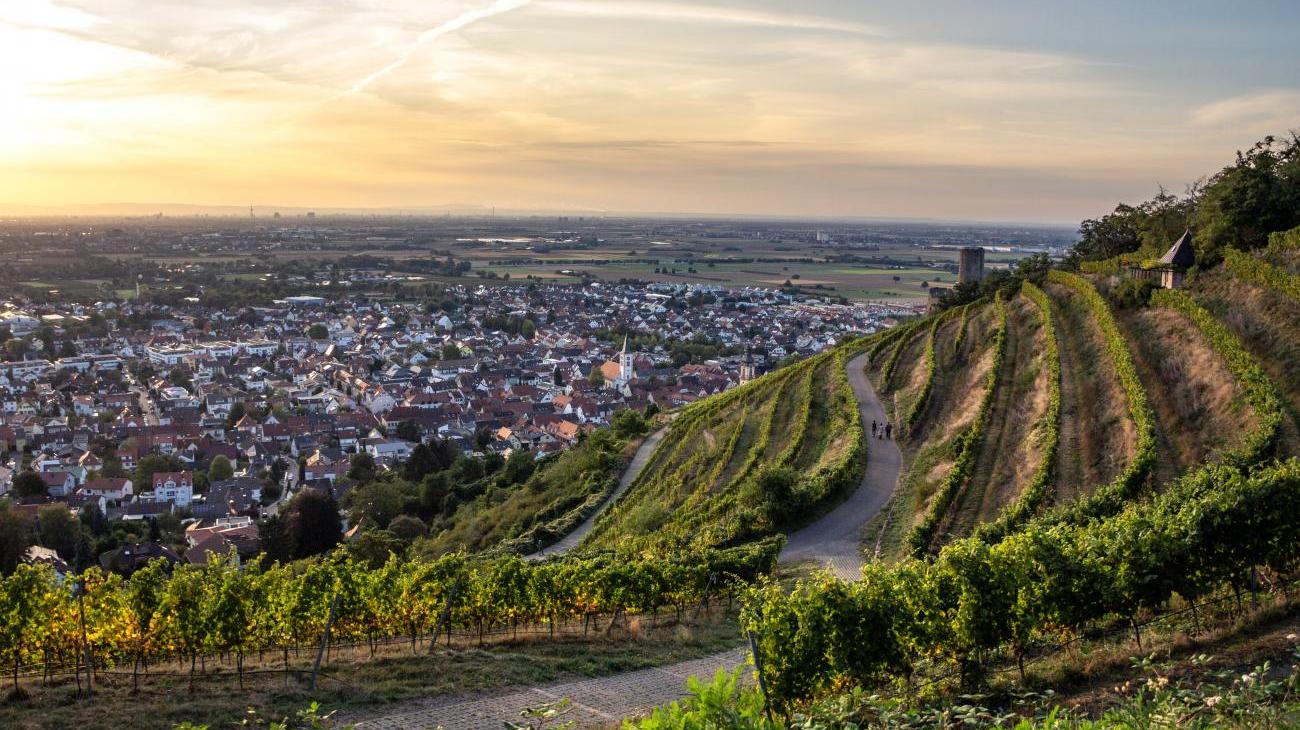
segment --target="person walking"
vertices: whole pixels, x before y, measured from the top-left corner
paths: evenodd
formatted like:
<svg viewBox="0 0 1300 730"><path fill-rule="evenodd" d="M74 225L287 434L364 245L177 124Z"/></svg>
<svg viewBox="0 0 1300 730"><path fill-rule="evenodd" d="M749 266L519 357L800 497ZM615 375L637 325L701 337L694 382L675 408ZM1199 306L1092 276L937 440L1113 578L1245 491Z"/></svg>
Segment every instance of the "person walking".
<svg viewBox="0 0 1300 730"><path fill-rule="evenodd" d="M872 420L871 425L871 431L872 437L875 437L877 433L877 421Z"/></svg>
<svg viewBox="0 0 1300 730"><path fill-rule="evenodd" d="M892 424L886 423L884 428L885 430L885 439L892 439Z"/></svg>

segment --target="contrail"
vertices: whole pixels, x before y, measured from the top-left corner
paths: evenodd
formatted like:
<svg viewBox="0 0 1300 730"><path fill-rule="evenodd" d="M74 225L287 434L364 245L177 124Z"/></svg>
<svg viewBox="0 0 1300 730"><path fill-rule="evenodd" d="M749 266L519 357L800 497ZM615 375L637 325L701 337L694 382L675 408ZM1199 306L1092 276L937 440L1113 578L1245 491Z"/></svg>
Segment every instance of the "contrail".
<svg viewBox="0 0 1300 730"><path fill-rule="evenodd" d="M531 3L533 0L495 0L489 5L479 9L467 11L456 17L421 33L416 39L397 59L369 74L352 85L348 90L347 94L356 94L362 92L373 83L409 62L417 50L429 42L439 37L462 29L478 21L515 10Z"/></svg>

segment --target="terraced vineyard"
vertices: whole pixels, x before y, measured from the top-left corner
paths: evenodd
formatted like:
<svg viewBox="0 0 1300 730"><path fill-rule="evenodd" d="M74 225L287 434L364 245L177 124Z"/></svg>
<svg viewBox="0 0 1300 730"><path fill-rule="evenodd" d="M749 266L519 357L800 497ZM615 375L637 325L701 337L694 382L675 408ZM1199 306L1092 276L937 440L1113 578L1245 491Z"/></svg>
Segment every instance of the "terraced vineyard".
<svg viewBox="0 0 1300 730"><path fill-rule="evenodd" d="M729 544L790 529L830 506L861 477L866 448L856 402L846 378L845 360L869 344L864 340L771 373L720 396L689 406L678 415L659 448L620 501L601 517L581 549L613 548L641 540L682 545L714 545Z"/></svg>
<svg viewBox="0 0 1300 730"><path fill-rule="evenodd" d="M773 585L750 595L744 626L764 638L765 680L774 701L788 707L835 686L913 677L918 672L955 671L966 683L994 659L1017 661L1034 644L1116 620L1133 623L1177 600L1190 607L1246 575L1272 582L1289 575L1300 549L1285 501L1300 498L1296 422L1300 313L1276 262L1268 276L1230 257L1228 265L1203 275L1183 290L1156 290L1148 302L1133 304L1114 292L1123 280L1050 271L1041 287L1025 281L1013 297L974 305L962 330L955 309L914 325L888 348L884 365L869 370L884 397L911 404L902 445L907 466L881 532L894 538L891 560L867 565L862 580L848 585L828 576L802 582L791 592ZM924 393L929 402L917 407L912 391Z"/></svg>

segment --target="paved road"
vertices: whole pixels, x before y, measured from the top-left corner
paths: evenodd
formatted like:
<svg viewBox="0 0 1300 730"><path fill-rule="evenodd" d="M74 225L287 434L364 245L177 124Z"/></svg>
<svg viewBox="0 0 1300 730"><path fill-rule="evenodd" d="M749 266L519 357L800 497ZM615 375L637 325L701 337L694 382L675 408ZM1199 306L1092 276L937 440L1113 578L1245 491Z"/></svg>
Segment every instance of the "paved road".
<svg viewBox="0 0 1300 730"><path fill-rule="evenodd" d="M681 698L688 676L711 677L720 669L730 671L748 662L748 650L736 649L728 652L664 667L578 681L569 681L478 697L446 697L389 707L388 714L356 723L357 730L432 730L440 727L449 730L500 730L505 720L518 720L520 710L568 697L574 706L568 717L580 728L618 726L622 718L636 715ZM859 488L841 505L811 525L791 535L781 557L783 561L813 561L826 566L842 578L857 579L863 563L859 531L885 505L897 481L900 463L899 451L893 441L871 440L868 445L868 467ZM884 412L863 371L867 359L864 354L848 362L849 380L858 400L869 437L871 420L883 421ZM651 439L662 438L662 430L646 440L626 472L618 490L605 506L613 502L649 458L655 445L645 448ZM341 719L357 722L356 716Z"/></svg>
<svg viewBox="0 0 1300 730"><path fill-rule="evenodd" d="M565 553L577 546L593 528L597 519L606 509L617 501L636 478L648 462L669 428L665 426L647 437L638 448L615 489L597 511L562 539L554 544L526 557L531 560Z"/></svg>
<svg viewBox="0 0 1300 730"><path fill-rule="evenodd" d="M868 355L862 354L847 364L849 382L858 400L861 417L869 441L867 469L857 490L835 509L816 522L790 535L781 556L783 562L815 561L842 578L854 580L860 577L863 560L860 531L885 506L897 483L901 461L899 449L893 440L871 439L870 425L873 420L883 424L885 417L884 409L864 373Z"/></svg>

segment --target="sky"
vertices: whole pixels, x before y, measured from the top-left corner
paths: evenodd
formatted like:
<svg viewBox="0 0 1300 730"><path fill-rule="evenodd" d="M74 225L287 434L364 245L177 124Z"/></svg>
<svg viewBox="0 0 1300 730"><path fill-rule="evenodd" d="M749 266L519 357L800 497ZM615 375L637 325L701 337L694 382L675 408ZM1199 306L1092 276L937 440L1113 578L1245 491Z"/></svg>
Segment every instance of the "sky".
<svg viewBox="0 0 1300 730"><path fill-rule="evenodd" d="M1300 2L1123 2L847 0L677 2L638 0L4 0L0 2L0 205L64 207L108 203L411 208L491 205L500 209L949 219L1073 223L1166 186L1174 191L1219 168L1260 137L1300 127Z"/></svg>

